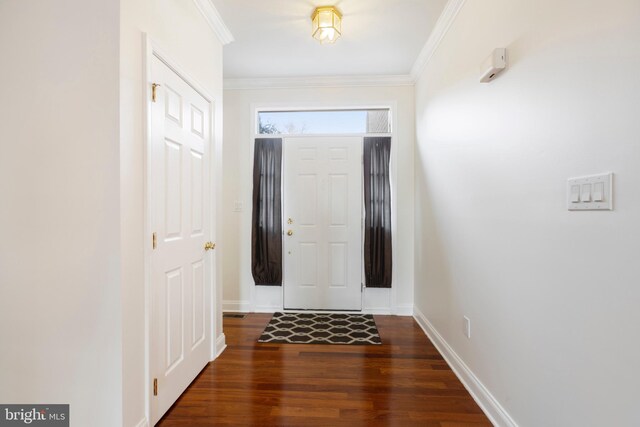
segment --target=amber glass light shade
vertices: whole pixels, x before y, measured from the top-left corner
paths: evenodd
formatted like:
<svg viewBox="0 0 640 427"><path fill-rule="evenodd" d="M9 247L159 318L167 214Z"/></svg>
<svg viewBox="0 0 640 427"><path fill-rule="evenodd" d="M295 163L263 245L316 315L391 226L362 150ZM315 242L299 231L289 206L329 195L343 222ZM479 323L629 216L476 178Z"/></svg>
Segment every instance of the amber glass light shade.
<svg viewBox="0 0 640 427"><path fill-rule="evenodd" d="M312 36L322 44L329 43L334 43L341 35L342 27L341 29L342 14L333 6L323 6L315 9L312 15Z"/></svg>

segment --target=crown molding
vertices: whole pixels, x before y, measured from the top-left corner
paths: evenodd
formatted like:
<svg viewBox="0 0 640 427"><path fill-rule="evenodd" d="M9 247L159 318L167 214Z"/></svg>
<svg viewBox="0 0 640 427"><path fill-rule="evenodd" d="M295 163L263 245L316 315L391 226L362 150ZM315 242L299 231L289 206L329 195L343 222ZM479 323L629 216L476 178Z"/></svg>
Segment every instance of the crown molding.
<svg viewBox="0 0 640 427"><path fill-rule="evenodd" d="M234 41L234 37L233 36L215 7L210 0L193 0L196 6L218 38L222 45L228 44Z"/></svg>
<svg viewBox="0 0 640 427"><path fill-rule="evenodd" d="M411 70L411 76L414 82L417 81L431 58L437 49L465 2L465 0L449 0L445 6L443 11L436 23L432 32L416 60Z"/></svg>
<svg viewBox="0 0 640 427"><path fill-rule="evenodd" d="M233 90L268 89L302 88L337 87L346 87L387 86L414 86L414 79L409 75L380 75L378 76L326 76L292 77L252 78L224 79L224 90Z"/></svg>
<svg viewBox="0 0 640 427"><path fill-rule="evenodd" d="M413 86L436 51L464 4L466 0L448 0L429 37L415 61L409 75L350 76L321 76L299 77L249 78L232 78L224 79L224 90L274 89L301 88L340 87L393 86ZM233 37L223 22L215 8L208 0L194 0L194 1L218 36L223 44L233 41ZM211 9L212 13L203 11L202 4ZM219 32L220 25L223 29L226 36L221 36ZM210 17L215 15L215 20Z"/></svg>

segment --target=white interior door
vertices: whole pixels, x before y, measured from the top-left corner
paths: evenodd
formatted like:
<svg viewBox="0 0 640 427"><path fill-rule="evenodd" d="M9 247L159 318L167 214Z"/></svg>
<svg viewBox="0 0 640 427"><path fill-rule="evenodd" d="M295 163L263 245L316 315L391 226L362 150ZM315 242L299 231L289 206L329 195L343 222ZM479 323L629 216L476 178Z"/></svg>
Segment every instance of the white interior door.
<svg viewBox="0 0 640 427"><path fill-rule="evenodd" d="M157 379L157 394L151 397L151 420L154 425L211 359L211 329L212 255L204 249L210 237L212 216L210 168L211 160L211 104L154 55L151 66L151 79L159 85L156 89L156 100L151 107L151 144L150 223L156 234L156 246L151 255L150 282L152 296L150 361L152 377Z"/></svg>
<svg viewBox="0 0 640 427"><path fill-rule="evenodd" d="M284 308L290 309L361 310L362 234L362 137L297 137L284 139L283 193L284 265Z"/></svg>

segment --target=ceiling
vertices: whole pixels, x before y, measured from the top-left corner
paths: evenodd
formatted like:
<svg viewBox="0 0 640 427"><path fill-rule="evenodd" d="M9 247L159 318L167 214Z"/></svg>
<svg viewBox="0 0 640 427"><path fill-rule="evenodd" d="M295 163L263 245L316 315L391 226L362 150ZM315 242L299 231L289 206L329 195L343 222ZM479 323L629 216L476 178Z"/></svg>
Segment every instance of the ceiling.
<svg viewBox="0 0 640 427"><path fill-rule="evenodd" d="M211 0L236 40L224 47L224 79L325 76L361 76L408 75L444 8L447 0ZM343 15L343 36L334 45L322 45L311 37L311 15L315 6L336 5Z"/></svg>

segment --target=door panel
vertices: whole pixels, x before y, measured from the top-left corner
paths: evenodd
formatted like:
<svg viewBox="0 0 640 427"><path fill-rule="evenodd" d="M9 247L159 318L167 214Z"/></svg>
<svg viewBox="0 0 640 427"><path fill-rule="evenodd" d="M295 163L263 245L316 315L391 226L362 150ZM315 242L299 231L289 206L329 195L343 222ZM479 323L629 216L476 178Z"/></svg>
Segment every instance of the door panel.
<svg viewBox="0 0 640 427"><path fill-rule="evenodd" d="M180 268L167 273L166 288L166 304L165 304L167 324L167 330L165 334L166 347L167 351L166 365L166 369L165 373L169 373L184 357L183 348L183 318L184 314L183 309L183 278L182 269Z"/></svg>
<svg viewBox="0 0 640 427"><path fill-rule="evenodd" d="M333 174L329 176L329 183L330 225L333 226L348 226L348 189L349 176L346 174Z"/></svg>
<svg viewBox="0 0 640 427"><path fill-rule="evenodd" d="M284 235L285 264L284 275L284 308L293 309L361 310L362 231L361 226L362 204L362 137L305 137L301 138L289 138L284 141L284 229L293 231L291 236Z"/></svg>
<svg viewBox="0 0 640 427"><path fill-rule="evenodd" d="M329 246L329 271L331 275L330 277L329 286L334 288L337 287L346 287L348 282L348 247L346 243L331 243Z"/></svg>
<svg viewBox="0 0 640 427"><path fill-rule="evenodd" d="M317 204L318 200L318 177L314 174L300 174L297 179L299 180L296 186L297 194L304 199L299 207L299 218L298 220L301 225L308 227L317 227L317 221L316 216L318 212L318 208Z"/></svg>
<svg viewBox="0 0 640 427"><path fill-rule="evenodd" d="M178 142L165 139L165 167L164 171L165 177L164 195L165 205L164 207L165 211L165 241L182 239L182 201L183 199L181 182L182 178L182 145Z"/></svg>
<svg viewBox="0 0 640 427"><path fill-rule="evenodd" d="M302 287L317 287L318 283L318 255L317 244L314 242L300 242L298 247L300 266L305 266L299 270L298 279L298 285Z"/></svg>
<svg viewBox="0 0 640 427"><path fill-rule="evenodd" d="M203 261L198 261L192 264L192 337L191 348L192 350L204 340L205 336L206 308L205 299L205 286L206 288L204 265Z"/></svg>
<svg viewBox="0 0 640 427"><path fill-rule="evenodd" d="M201 236L203 232L204 217L203 219L204 201L203 182L205 178L203 173L204 169L203 160L203 155L204 154L191 149L191 186L192 190L191 203L191 236L194 237Z"/></svg>
<svg viewBox="0 0 640 427"><path fill-rule="evenodd" d="M160 84L156 92L156 102L151 104L151 155L149 161L151 179L149 188L150 196L150 224L158 236L157 247L151 252L150 279L152 305L150 329L151 333L150 360L152 377L158 381L158 395L151 397L151 420L154 425L186 388L211 358L212 327L211 322L212 258L203 248L210 236L212 219L210 169L211 104L162 62L154 57L151 66L151 75L154 82Z"/></svg>

